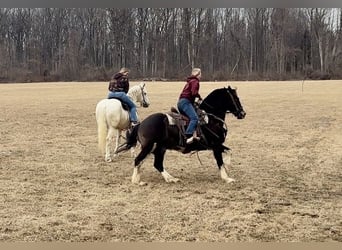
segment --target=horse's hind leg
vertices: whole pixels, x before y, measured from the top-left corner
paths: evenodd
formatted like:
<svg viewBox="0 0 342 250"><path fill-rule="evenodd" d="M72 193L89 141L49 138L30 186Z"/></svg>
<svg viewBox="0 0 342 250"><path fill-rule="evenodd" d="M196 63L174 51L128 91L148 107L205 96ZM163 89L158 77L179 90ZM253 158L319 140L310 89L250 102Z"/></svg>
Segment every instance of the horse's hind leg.
<svg viewBox="0 0 342 250"><path fill-rule="evenodd" d="M115 156L119 155L116 153L118 149L120 144L121 134L121 130L119 129L117 129L116 132L115 147L114 152L114 156Z"/></svg>
<svg viewBox="0 0 342 250"><path fill-rule="evenodd" d="M179 179L175 178L168 173L164 168L163 163L166 150L166 149L159 146L157 146L153 152L154 156L154 166L161 174L166 182L173 182L175 183L179 181Z"/></svg>
<svg viewBox="0 0 342 250"><path fill-rule="evenodd" d="M105 161L108 162L112 162L112 158L111 155L112 149L113 139L115 135L115 129L111 128L109 128L108 133L106 139L106 148Z"/></svg>
<svg viewBox="0 0 342 250"><path fill-rule="evenodd" d="M146 183L140 181L140 168L143 162L143 161L150 152L152 151L153 147L153 143L152 143L145 145L141 145L141 150L140 152L135 159L134 164L134 168L132 178L132 183L140 185L146 185Z"/></svg>

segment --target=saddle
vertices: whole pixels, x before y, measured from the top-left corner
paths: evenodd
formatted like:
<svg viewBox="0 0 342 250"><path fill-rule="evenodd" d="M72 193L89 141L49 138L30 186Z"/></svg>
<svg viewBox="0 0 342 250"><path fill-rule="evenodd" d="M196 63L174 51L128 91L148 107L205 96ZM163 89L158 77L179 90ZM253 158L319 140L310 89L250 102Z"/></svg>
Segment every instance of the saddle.
<svg viewBox="0 0 342 250"><path fill-rule="evenodd" d="M122 108L127 111L129 111L129 106L124 102L120 99L115 97L111 97L107 99L116 99L120 101L122 105Z"/></svg>
<svg viewBox="0 0 342 250"><path fill-rule="evenodd" d="M180 113L175 107L171 107L170 111L166 114L173 118L174 124L171 124L178 127L179 131L179 144L180 146L184 146L187 144L185 143L186 139L185 132L189 124L190 120L188 117ZM200 125L207 123L207 121L204 116L206 116L204 111L197 109L196 111L199 117L199 122L196 128L196 130L197 136L201 138L202 139L200 140L205 139L201 130Z"/></svg>

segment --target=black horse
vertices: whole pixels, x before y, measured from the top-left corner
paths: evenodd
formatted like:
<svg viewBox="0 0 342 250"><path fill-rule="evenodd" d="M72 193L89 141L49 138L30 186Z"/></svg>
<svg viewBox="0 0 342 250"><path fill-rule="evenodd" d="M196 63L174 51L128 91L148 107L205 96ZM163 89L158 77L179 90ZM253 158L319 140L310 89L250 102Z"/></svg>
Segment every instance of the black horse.
<svg viewBox="0 0 342 250"><path fill-rule="evenodd" d="M140 174L139 172L142 162L148 154L154 153L154 166L162 175L166 182L177 182L178 180L166 172L163 165L164 156L167 149L179 151L183 153L188 153L193 151L212 150L221 174L221 178L228 183L235 180L228 177L224 164L223 155L229 148L223 145L227 134L227 128L225 122L225 117L227 113L231 113L239 119L243 119L246 114L237 95L236 89L234 89L230 87L219 88L213 91L200 103L198 111L199 111L200 121L197 132L201 139L190 144L185 143L184 130L186 125L180 124L178 120L185 121L185 118L180 114L175 114L175 111L170 113L154 113L147 117L127 135L127 143L125 149L128 149L133 146L139 141L141 145L141 150L135 159L134 164L134 170L132 178L132 182L141 185L146 183L140 181Z"/></svg>

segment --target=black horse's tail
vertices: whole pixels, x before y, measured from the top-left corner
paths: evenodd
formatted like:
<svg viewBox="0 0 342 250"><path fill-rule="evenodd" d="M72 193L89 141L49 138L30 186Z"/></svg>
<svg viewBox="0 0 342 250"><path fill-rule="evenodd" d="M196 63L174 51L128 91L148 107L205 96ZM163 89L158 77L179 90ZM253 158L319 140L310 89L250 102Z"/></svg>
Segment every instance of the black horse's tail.
<svg viewBox="0 0 342 250"><path fill-rule="evenodd" d="M138 131L140 124L135 125L132 129L127 130L126 135L126 141L127 149L131 149L129 148L136 146L138 138Z"/></svg>
<svg viewBox="0 0 342 250"><path fill-rule="evenodd" d="M128 130L127 129L126 136L126 142L118 147L118 149L114 152L116 153L120 153L120 152L128 150L133 147L136 146L138 139L138 129L140 125L139 123L132 128Z"/></svg>

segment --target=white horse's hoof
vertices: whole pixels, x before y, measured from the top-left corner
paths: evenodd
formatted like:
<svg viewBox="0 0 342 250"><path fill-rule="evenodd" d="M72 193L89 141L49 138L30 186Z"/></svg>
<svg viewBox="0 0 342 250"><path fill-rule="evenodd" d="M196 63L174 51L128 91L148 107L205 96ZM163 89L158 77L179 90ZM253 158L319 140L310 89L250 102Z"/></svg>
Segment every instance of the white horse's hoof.
<svg viewBox="0 0 342 250"><path fill-rule="evenodd" d="M112 160L111 158L105 158L105 161L109 163L113 161Z"/></svg>
<svg viewBox="0 0 342 250"><path fill-rule="evenodd" d="M133 181L132 179L132 182L134 185L145 186L147 185L147 182L139 181Z"/></svg>
<svg viewBox="0 0 342 250"><path fill-rule="evenodd" d="M179 180L179 179L172 176L166 171L164 170L165 171L161 172L161 174L166 182L169 183L174 182L172 183L176 183L181 180Z"/></svg>
<svg viewBox="0 0 342 250"><path fill-rule="evenodd" d="M175 183L180 182L180 179L176 178L171 179L169 182L171 182Z"/></svg>
<svg viewBox="0 0 342 250"><path fill-rule="evenodd" d="M180 181L180 179L172 177L171 178L169 177L164 179L166 180L165 181L168 183L176 183Z"/></svg>
<svg viewBox="0 0 342 250"><path fill-rule="evenodd" d="M230 183L235 182L235 179L232 178L229 178L225 179L226 184L227 183Z"/></svg>

